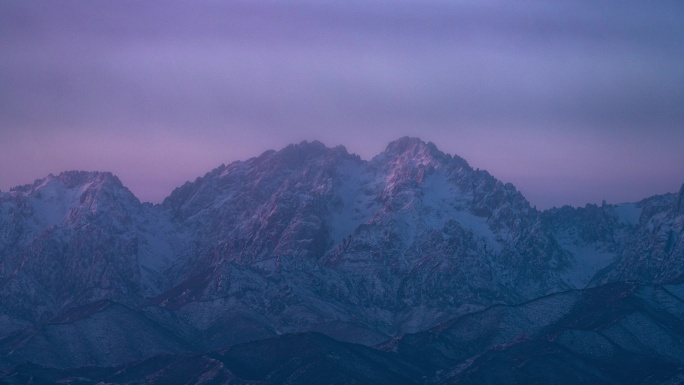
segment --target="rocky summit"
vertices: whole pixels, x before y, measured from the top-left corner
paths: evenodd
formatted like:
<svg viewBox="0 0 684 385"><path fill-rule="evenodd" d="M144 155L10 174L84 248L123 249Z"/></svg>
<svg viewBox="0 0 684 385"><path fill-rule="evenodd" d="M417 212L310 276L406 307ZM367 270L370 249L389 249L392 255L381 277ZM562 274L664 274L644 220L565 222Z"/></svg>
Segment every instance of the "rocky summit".
<svg viewBox="0 0 684 385"><path fill-rule="evenodd" d="M160 205L143 204L111 173L69 171L0 193L0 378L9 383L77 381L81 383L228 383L232 384L319 383L326 377L332 383L674 383L684 381L684 219L684 190L625 204L558 208L541 212L532 207L516 188L417 138L400 138L371 160L363 160L342 147L329 148L318 142L304 142L220 167L174 190Z"/></svg>

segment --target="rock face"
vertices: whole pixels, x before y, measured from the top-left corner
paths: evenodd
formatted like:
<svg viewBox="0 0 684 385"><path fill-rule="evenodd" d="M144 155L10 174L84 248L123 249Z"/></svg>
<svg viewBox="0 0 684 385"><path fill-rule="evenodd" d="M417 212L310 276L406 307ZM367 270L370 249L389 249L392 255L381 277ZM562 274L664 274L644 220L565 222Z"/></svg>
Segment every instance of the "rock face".
<svg viewBox="0 0 684 385"><path fill-rule="evenodd" d="M28 362L63 368L90 365L112 366L162 353L171 354L212 351L250 341L294 333L322 333L337 340L373 345L407 333L418 333L459 316L497 305L514 305L559 292L629 280L657 283L679 282L684 271L682 192L648 198L634 204L568 207L541 212L534 210L513 185L501 183L485 171L475 170L463 159L440 152L433 144L404 137L367 162L339 147L330 149L318 142L304 142L221 167L178 188L160 205L142 204L110 173L64 172L0 195L0 368ZM116 330L122 324L131 336L109 339L110 349L120 354L89 348L101 328ZM126 353L135 339L146 341L146 347ZM54 354L59 345L66 354ZM200 359L210 367L217 363Z"/></svg>

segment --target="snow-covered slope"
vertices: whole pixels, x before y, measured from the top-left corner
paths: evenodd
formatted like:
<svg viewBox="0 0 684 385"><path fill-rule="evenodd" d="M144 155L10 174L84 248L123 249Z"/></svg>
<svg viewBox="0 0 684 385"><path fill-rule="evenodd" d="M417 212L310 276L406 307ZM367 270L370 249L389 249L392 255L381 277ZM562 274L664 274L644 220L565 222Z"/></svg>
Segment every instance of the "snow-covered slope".
<svg viewBox="0 0 684 385"><path fill-rule="evenodd" d="M401 336L374 347L342 342L318 333L296 333L250 342L208 352L179 354L175 345L161 342L172 339L151 331L148 347L168 349L168 353L143 360L108 367L103 365L66 370L41 367L34 364L15 365L3 370L0 362L0 378L7 384L45 383L114 384L218 384L222 383L237 384L446 384L680 384L684 378L684 330L681 320L684 315L683 285L648 285L623 282L595 288L558 293L514 306L497 306L452 319L426 331ZM75 329L87 332L72 339L76 341L87 339L92 332L85 321L77 325L64 326L66 332ZM46 335L55 334L55 330L46 330L26 345L35 347ZM128 314L122 321L129 323L140 318Z"/></svg>
<svg viewBox="0 0 684 385"><path fill-rule="evenodd" d="M618 281L631 280L654 283L663 283L682 280L684 276L684 211L681 203L684 198L684 184L679 193L651 197L638 202L615 205L603 204L602 206L588 205L583 208L564 207L559 209L553 209L543 213L544 227L550 231L570 257L572 264L567 273L569 281L580 287Z"/></svg>
<svg viewBox="0 0 684 385"><path fill-rule="evenodd" d="M625 240L615 263L594 278L594 284L623 280L638 280L644 282L650 282L663 283L684 280L684 204L684 184L678 194L670 194L652 197L643 200L634 205L640 214L637 225L632 226L633 230ZM631 209L628 215L637 210Z"/></svg>

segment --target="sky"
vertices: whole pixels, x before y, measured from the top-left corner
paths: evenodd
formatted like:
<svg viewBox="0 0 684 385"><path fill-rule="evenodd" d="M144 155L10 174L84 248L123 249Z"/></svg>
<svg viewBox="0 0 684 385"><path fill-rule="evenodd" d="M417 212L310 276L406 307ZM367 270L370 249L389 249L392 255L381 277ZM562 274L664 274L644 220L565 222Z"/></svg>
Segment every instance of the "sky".
<svg viewBox="0 0 684 385"><path fill-rule="evenodd" d="M389 142L407 135L434 142L440 150L463 157L475 168L485 169L504 182L511 182L538 208L591 203L636 201L652 195L678 191L684 177L684 1L586 0L565 1L425 0L159 1L63 1L3 0L0 4L0 191L69 169L112 171L143 201L160 202L175 188L224 163L245 159L304 140L319 140L331 147L340 145L368 160L383 150Z"/></svg>

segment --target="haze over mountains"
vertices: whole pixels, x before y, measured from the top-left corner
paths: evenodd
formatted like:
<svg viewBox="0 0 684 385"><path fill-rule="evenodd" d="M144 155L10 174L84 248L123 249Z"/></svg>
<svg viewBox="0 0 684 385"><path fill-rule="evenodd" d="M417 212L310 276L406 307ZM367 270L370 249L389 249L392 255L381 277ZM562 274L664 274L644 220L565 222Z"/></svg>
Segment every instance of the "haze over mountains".
<svg viewBox="0 0 684 385"><path fill-rule="evenodd" d="M535 210L516 188L417 138L400 138L367 162L339 147L329 148L318 142L305 142L220 167L178 188L160 205L143 204L111 173L69 171L0 194L0 377L9 383L70 381L74 383L315 383L325 377L333 383L530 383L676 383L684 379L684 185L678 194L665 194L626 204Z"/></svg>

